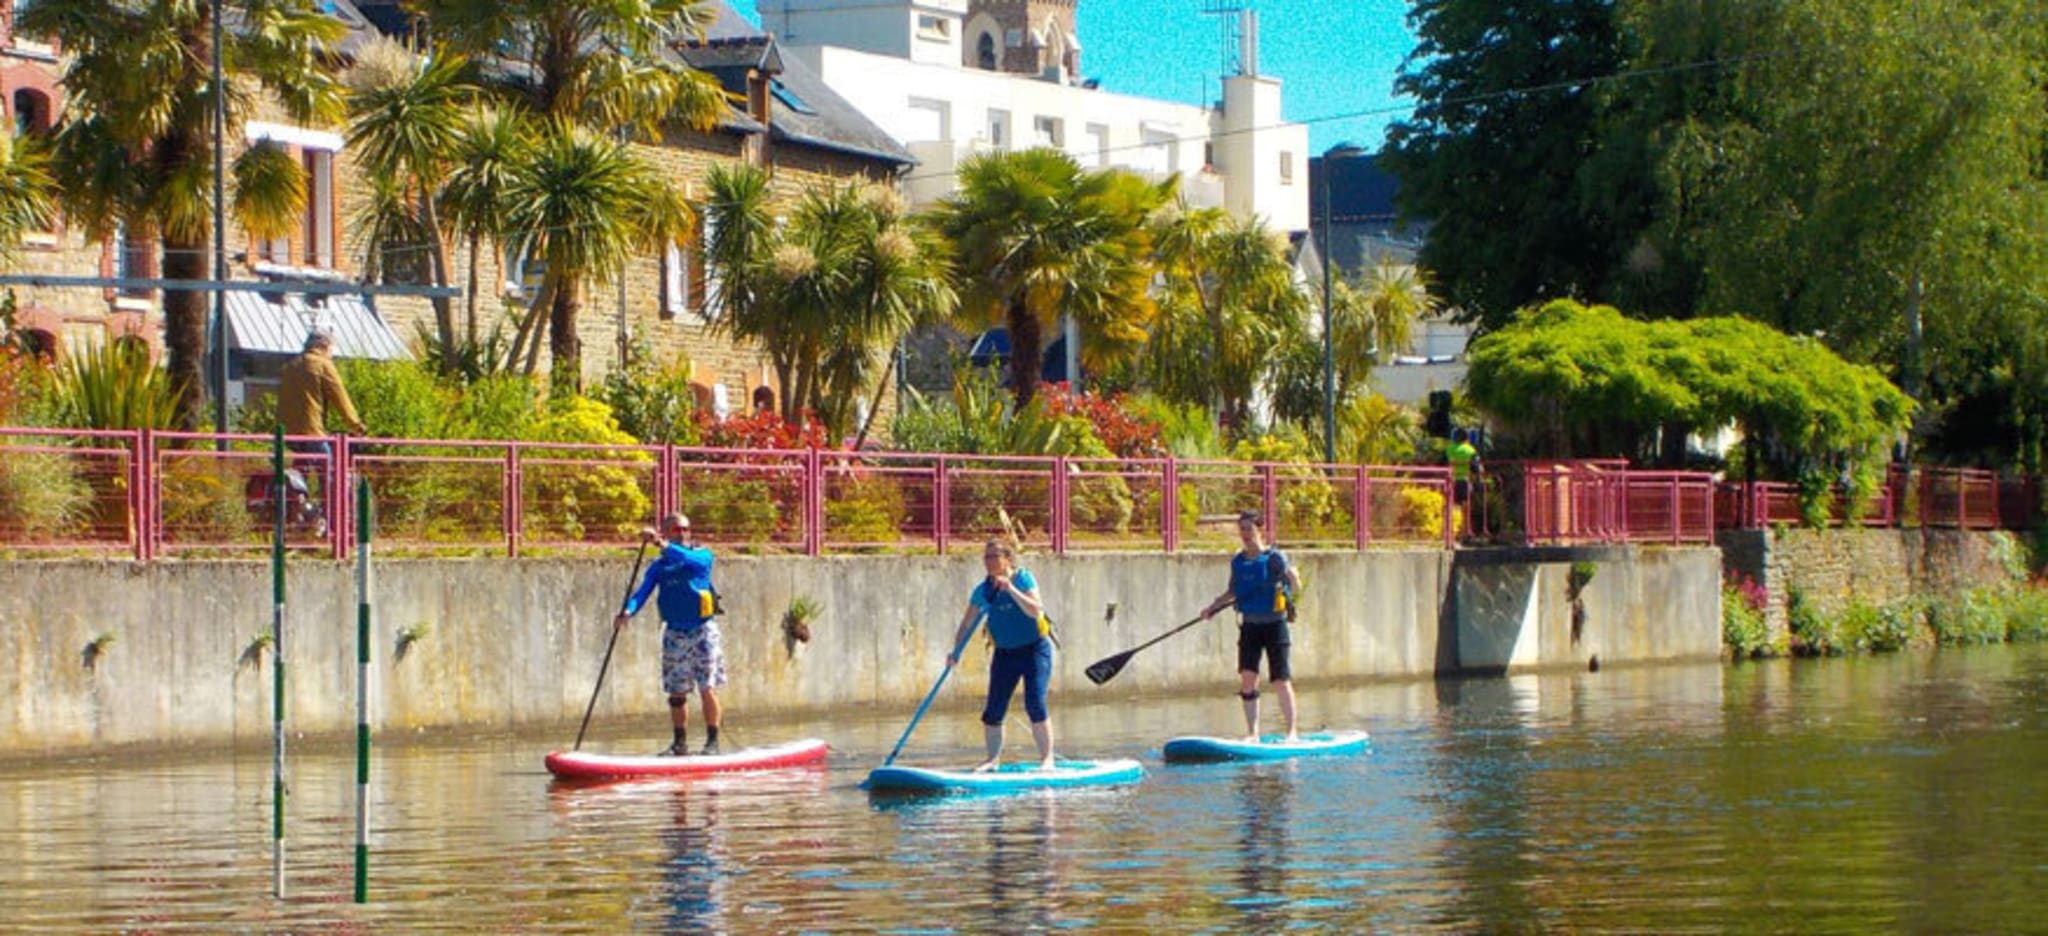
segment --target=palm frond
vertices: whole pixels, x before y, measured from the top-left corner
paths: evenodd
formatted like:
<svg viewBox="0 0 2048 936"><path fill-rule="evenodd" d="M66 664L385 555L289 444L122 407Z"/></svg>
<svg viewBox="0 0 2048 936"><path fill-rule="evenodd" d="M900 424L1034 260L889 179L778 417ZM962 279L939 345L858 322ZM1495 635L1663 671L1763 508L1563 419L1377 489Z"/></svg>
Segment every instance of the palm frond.
<svg viewBox="0 0 2048 936"><path fill-rule="evenodd" d="M236 159L232 169L234 184L232 209L237 220L255 237L261 239L284 237L296 230L305 211L307 194L305 172L298 162L283 148L267 141L246 148Z"/></svg>

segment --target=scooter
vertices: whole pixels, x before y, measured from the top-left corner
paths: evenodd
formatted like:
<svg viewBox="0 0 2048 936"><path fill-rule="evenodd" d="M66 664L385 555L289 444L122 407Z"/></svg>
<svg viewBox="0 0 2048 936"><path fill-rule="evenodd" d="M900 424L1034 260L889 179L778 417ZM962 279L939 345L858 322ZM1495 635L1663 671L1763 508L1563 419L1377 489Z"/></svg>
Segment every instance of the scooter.
<svg viewBox="0 0 2048 936"><path fill-rule="evenodd" d="M304 473L295 468L287 468L284 473L284 497L282 497L287 533L310 531L314 538L324 538L327 533L325 513L320 503L313 498ZM264 528L274 526L279 498L276 497L276 480L273 473L263 472L249 477L245 484L245 504L248 511Z"/></svg>

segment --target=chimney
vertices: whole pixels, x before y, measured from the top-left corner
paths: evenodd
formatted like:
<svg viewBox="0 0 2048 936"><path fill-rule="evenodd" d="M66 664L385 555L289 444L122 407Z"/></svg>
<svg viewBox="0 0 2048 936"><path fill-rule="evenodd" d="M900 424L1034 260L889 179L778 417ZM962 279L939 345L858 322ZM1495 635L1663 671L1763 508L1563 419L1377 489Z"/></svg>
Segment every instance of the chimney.
<svg viewBox="0 0 2048 936"><path fill-rule="evenodd" d="M1241 74L1250 77L1257 77L1260 72L1258 58L1258 20L1256 10L1248 8L1240 11L1240 42Z"/></svg>
<svg viewBox="0 0 2048 936"><path fill-rule="evenodd" d="M770 89L771 76L758 69L749 69L747 78L748 115L765 127L771 124Z"/></svg>

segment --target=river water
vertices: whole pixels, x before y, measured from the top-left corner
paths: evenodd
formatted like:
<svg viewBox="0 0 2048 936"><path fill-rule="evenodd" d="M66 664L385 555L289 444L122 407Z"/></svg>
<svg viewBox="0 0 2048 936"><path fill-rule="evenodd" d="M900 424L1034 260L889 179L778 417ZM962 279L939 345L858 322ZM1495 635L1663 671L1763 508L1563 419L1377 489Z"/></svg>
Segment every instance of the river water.
<svg viewBox="0 0 2048 936"><path fill-rule="evenodd" d="M819 735L835 744L829 768L771 775L569 788L553 785L539 764L559 736L380 744L374 755L370 904L353 905L353 752L307 748L291 758L288 899L272 899L269 755L17 767L0 773L0 929L19 931L336 931L1009 932L1057 930L1210 932L1559 930L2003 932L2048 929L2048 648L2022 647L1903 654L1864 660L1629 668L1590 673L1308 689L1301 698L1305 727L1365 727L1374 737L1367 756L1260 766L1165 767L1157 752L1169 734L1236 730L1228 674L1213 697L1127 698L1111 687L1065 686L1053 699L1063 755L1139 757L1149 775L1123 790L904 803L874 803L856 784L893 744L909 712L874 710L800 723L748 722L742 703L731 706L726 746ZM906 762L962 764L974 758L980 733L963 693L917 729ZM658 725L606 725L585 747L649 752L666 742Z"/></svg>

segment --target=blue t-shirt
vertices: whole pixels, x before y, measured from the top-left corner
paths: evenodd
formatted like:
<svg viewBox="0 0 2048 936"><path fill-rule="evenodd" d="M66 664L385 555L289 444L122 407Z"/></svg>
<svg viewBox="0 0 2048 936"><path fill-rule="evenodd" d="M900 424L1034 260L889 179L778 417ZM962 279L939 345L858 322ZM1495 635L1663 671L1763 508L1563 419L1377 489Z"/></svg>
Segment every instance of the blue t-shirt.
<svg viewBox="0 0 2048 936"><path fill-rule="evenodd" d="M687 631L695 630L712 617L711 576L714 559L711 549L670 544L665 545L637 590L626 604L625 613L632 616L641 609L650 593L659 588L657 603L661 618L669 628Z"/></svg>
<svg viewBox="0 0 2048 936"><path fill-rule="evenodd" d="M1289 563L1278 549L1269 548L1256 556L1247 556L1241 551L1232 555L1230 588L1236 599L1237 610L1247 621L1263 623L1285 619L1286 611L1284 591Z"/></svg>
<svg viewBox="0 0 2048 936"><path fill-rule="evenodd" d="M1019 606L1014 596L985 579L976 585L970 597L970 604L987 612L987 627L998 648L1005 649L1029 646L1041 639L1038 617L1030 614ZM1018 591L1035 591L1035 580L1029 572L1019 568L1013 575L1012 582Z"/></svg>

